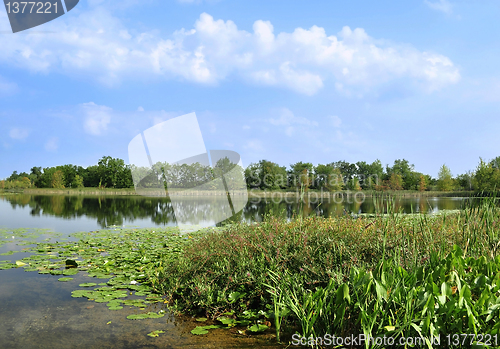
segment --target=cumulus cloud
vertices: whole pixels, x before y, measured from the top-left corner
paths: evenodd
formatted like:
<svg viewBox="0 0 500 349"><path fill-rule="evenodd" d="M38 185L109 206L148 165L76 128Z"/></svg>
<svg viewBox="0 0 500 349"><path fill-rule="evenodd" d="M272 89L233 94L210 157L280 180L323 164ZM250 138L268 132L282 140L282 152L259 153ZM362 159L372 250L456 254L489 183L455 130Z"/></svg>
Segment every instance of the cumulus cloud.
<svg viewBox="0 0 500 349"><path fill-rule="evenodd" d="M318 123L303 117L298 117L293 114L293 112L286 108L283 108L278 111L279 117L277 118L271 118L268 120L272 125L279 126L283 127L286 135L290 137L294 134L297 125L300 125L301 128L311 126L318 126Z"/></svg>
<svg viewBox="0 0 500 349"><path fill-rule="evenodd" d="M428 0L425 0L425 4L431 8L431 9L442 12L447 14L451 14L452 12L452 4L447 0L439 0L435 2L432 2Z"/></svg>
<svg viewBox="0 0 500 349"><path fill-rule="evenodd" d="M79 105L82 111L84 116L84 128L87 133L93 135L101 135L107 128L111 120L111 113L112 109L108 107L98 105L93 102L86 103Z"/></svg>
<svg viewBox="0 0 500 349"><path fill-rule="evenodd" d="M261 140L255 139L251 139L250 141L249 139L243 147L245 149L254 151L258 152L262 152L264 151L264 147Z"/></svg>
<svg viewBox="0 0 500 349"><path fill-rule="evenodd" d="M10 138L14 139L15 140L23 140L27 138L29 134L29 130L22 128L12 128L9 133Z"/></svg>
<svg viewBox="0 0 500 349"><path fill-rule="evenodd" d="M328 86L349 95L352 90L364 92L369 91L391 81L405 79L429 92L457 82L460 78L459 70L449 58L437 53L421 51L408 45L393 44L371 38L362 28L345 27L337 34L327 34L324 28L314 26L308 29L297 28L291 32L275 33L272 22L259 20L254 23L252 31L240 30L232 20L215 19L207 13L202 13L191 29L181 28L165 38L154 32L140 32L126 27L103 7L96 7L68 20L64 18L46 24L47 29L56 32L50 35L0 35L0 62L35 72L46 73L55 71L95 79L109 87L126 80L156 77L188 81L201 84L216 85L233 75L252 84L273 86L286 88L305 95L311 95ZM6 14L0 11L0 23L7 22ZM447 4L446 0L441 0L438 4Z"/></svg>

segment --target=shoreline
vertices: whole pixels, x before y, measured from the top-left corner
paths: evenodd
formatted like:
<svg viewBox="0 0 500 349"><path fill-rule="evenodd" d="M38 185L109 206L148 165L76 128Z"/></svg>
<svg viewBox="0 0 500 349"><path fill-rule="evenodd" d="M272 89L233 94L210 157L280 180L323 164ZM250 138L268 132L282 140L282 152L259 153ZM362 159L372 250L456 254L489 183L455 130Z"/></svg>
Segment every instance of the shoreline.
<svg viewBox="0 0 500 349"><path fill-rule="evenodd" d="M312 190L304 193L304 196L318 198L352 197L361 195L365 197L371 197L392 196L405 198L428 197L470 197L474 195L475 191L452 191L448 192L434 191L426 191L422 192L416 191L366 191L362 190L358 191L342 190L344 191L330 192ZM164 191L151 190L147 195L140 195L133 189L100 189L96 188L70 189L30 188L31 189L9 190L0 190L0 195L18 194L33 195L54 195L77 196L134 196L157 197L166 196ZM274 191L248 190L246 192L249 198L267 198L271 199L278 196L285 197L294 197L301 196L300 191ZM182 189L177 190L175 189L168 194L171 196L189 196L193 197L214 196L221 196L226 194L225 192L193 191L189 191ZM232 191L230 195L237 196L244 195L246 191Z"/></svg>

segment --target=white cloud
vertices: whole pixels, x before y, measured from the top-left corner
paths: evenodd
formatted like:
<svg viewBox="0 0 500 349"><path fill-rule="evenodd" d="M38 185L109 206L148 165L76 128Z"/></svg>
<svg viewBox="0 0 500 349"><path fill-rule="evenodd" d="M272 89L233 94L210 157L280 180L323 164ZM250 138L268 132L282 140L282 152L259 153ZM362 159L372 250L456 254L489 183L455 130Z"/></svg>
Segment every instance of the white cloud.
<svg viewBox="0 0 500 349"><path fill-rule="evenodd" d="M139 106L137 110L139 112L144 112L144 108L141 106Z"/></svg>
<svg viewBox="0 0 500 349"><path fill-rule="evenodd" d="M362 28L352 29L346 26L337 35L327 34L324 28L314 26L308 29L297 28L292 32L274 33L274 26L268 21L257 20L253 26L253 31L240 30L232 20L217 20L207 13L202 13L192 29L179 29L167 37L162 37L156 32L141 32L128 28L102 6L81 12L78 17L73 16L70 21L64 18L44 25L55 34L37 35L28 32L24 35L0 35L0 63L42 73L58 72L90 79L97 79L100 83L111 87L123 80L143 79L158 75L164 79L178 79L203 84L216 85L234 74L251 83L287 88L305 95L313 95L326 86L331 86L348 94L354 89L358 94L368 92L387 82L403 79L429 92L457 82L460 78L459 70L449 58L436 53L421 51L407 45L392 44L371 38ZM0 12L0 23L8 23L6 13ZM435 6L448 3L442 0Z"/></svg>
<svg viewBox="0 0 500 349"><path fill-rule="evenodd" d="M9 133L10 138L17 140L23 140L27 138L30 132L29 130L22 128L12 128Z"/></svg>
<svg viewBox="0 0 500 349"><path fill-rule="evenodd" d="M269 122L274 125L283 125L287 126L295 124L301 125L316 126L319 124L315 121L312 121L306 118L302 117L297 117L287 108L281 108L278 112L280 116L277 118L269 118Z"/></svg>
<svg viewBox="0 0 500 349"><path fill-rule="evenodd" d="M46 151L50 151L52 152L57 150L58 148L58 138L56 137L52 137L45 143L44 147Z"/></svg>
<svg viewBox="0 0 500 349"><path fill-rule="evenodd" d="M298 125L302 128L309 126L314 126L312 127L318 126L318 123L303 117L298 117L293 114L293 112L286 108L281 108L278 112L280 116L277 118L271 118L267 121L273 125L278 126L283 126L285 134L290 137L294 134L295 130L296 129L294 125Z"/></svg>
<svg viewBox="0 0 500 349"><path fill-rule="evenodd" d="M111 120L111 114L112 109L108 107L96 105L93 101L89 103L85 103L80 105L81 110L83 111L84 119L84 128L86 132L92 135L100 135L107 130L107 127Z"/></svg>
<svg viewBox="0 0 500 349"><path fill-rule="evenodd" d="M251 139L250 141L249 139L243 147L245 149L251 150L259 152L265 151L261 140L255 139Z"/></svg>
<svg viewBox="0 0 500 349"><path fill-rule="evenodd" d="M333 127L338 128L341 126L342 122L341 118L335 115L333 116L329 116L330 121L333 126Z"/></svg>
<svg viewBox="0 0 500 349"><path fill-rule="evenodd" d="M447 14L451 14L453 5L447 0L439 0L435 2L432 2L428 0L424 0L425 4L431 8L431 9L439 11Z"/></svg>

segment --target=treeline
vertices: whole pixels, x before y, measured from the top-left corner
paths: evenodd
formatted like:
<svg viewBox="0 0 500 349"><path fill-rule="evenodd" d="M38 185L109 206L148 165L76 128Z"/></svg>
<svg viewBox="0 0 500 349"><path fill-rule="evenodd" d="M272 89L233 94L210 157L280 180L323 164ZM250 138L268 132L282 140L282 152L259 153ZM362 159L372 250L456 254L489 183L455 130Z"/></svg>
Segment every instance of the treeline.
<svg viewBox="0 0 500 349"><path fill-rule="evenodd" d="M104 188L134 188L130 167L121 159L106 156L99 160L97 165L90 166L86 168L74 165L64 165L44 168L40 167L32 167L29 174L25 172L19 173L15 170L10 177L0 182L0 188L6 189L15 188L29 188L33 187L40 188L81 188L85 187Z"/></svg>
<svg viewBox="0 0 500 349"><path fill-rule="evenodd" d="M311 163L298 162L287 168L271 161L263 160L249 165L244 171L244 178L238 178L238 171L231 171L232 178L225 175L228 184L244 181L249 189L276 190L307 190L311 189L331 191L346 190L382 190L455 191L465 190L482 191L497 191L500 187L500 156L488 162L481 159L475 170L455 176L445 164L440 169L437 178L415 171L414 166L404 159L395 160L392 166L386 165L385 169L380 160L369 163L362 161L354 163L339 161L315 166ZM21 188L81 188L85 187L100 188L134 188L133 171L136 178L139 175L146 187L160 180L169 188L188 188L206 183L223 173L228 173L235 165L226 158L220 160L213 168L198 163L186 164L175 164L157 163L150 169L140 169L126 164L122 159L105 156L95 165L85 168L81 166L67 165L46 168L32 167L30 173L14 171L10 177L0 182L0 189Z"/></svg>
<svg viewBox="0 0 500 349"><path fill-rule="evenodd" d="M294 189L306 190L312 189L332 191L345 190L375 190L379 191L388 190L449 191L471 190L478 191L495 191L500 189L500 156L488 162L481 159L476 169L454 177L446 165L441 166L437 178L415 171L414 166L404 159L395 160L392 166L388 165L384 168L380 160L369 163L362 161L351 163L344 161L339 161L315 166L311 163L299 162L291 165L288 169L270 161L264 160L249 165L245 170L245 177L248 188L257 188L265 190Z"/></svg>

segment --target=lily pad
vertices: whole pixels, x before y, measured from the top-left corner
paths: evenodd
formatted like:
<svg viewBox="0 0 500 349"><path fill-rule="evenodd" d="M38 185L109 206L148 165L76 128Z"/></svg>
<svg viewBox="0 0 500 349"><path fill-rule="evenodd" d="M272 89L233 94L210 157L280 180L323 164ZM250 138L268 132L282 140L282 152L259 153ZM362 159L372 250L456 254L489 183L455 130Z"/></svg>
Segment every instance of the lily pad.
<svg viewBox="0 0 500 349"><path fill-rule="evenodd" d="M98 285L95 283L83 283L78 285L81 287L92 287Z"/></svg>
<svg viewBox="0 0 500 349"><path fill-rule="evenodd" d="M252 332L262 332L268 329L269 327L265 325L261 324L255 324L247 329Z"/></svg>
<svg viewBox="0 0 500 349"><path fill-rule="evenodd" d="M160 333L161 334L166 332L161 330L155 330L157 331L153 331L147 334L148 336L153 337L158 337Z"/></svg>
<svg viewBox="0 0 500 349"><path fill-rule="evenodd" d="M63 282L65 282L73 280L73 278L69 277L61 277L63 278L59 278L58 281Z"/></svg>
<svg viewBox="0 0 500 349"><path fill-rule="evenodd" d="M148 312L149 313L138 314L134 314L127 316L127 319L131 319L134 320L138 319L155 318L160 318L164 316L166 314L162 313Z"/></svg>
<svg viewBox="0 0 500 349"><path fill-rule="evenodd" d="M208 334L208 330L211 329L216 329L222 327L218 325L210 325L208 326L197 326L195 329L191 330L191 333L197 335Z"/></svg>
<svg viewBox="0 0 500 349"><path fill-rule="evenodd" d="M68 269L63 271L63 275L65 275L69 276L70 275L74 275L78 274L78 270L76 269Z"/></svg>
<svg viewBox="0 0 500 349"><path fill-rule="evenodd" d="M118 310L123 309L123 306L116 306L112 307L108 307L109 310Z"/></svg>

